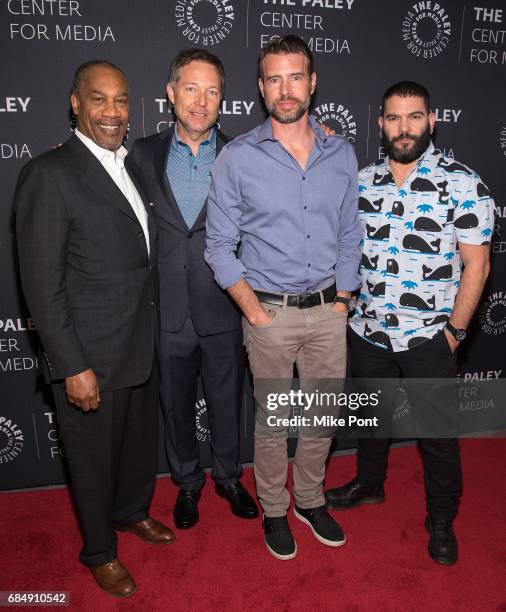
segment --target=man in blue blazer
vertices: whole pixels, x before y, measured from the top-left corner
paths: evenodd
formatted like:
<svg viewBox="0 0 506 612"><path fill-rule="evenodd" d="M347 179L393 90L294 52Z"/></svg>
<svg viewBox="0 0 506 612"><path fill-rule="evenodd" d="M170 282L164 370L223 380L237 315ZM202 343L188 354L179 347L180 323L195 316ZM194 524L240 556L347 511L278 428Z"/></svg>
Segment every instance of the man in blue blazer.
<svg viewBox="0 0 506 612"><path fill-rule="evenodd" d="M207 51L193 48L181 51L171 64L167 93L177 119L175 125L167 131L136 141L126 163L138 178L152 203L159 234L158 269L160 280L161 335L160 340L161 400L166 426L166 448L172 474L180 488L174 512L175 525L179 528L192 528L198 521L198 502L205 474L199 462L199 445L196 435L195 406L197 398L197 379L201 375L211 431L212 473L218 495L228 500L233 513L242 518L258 517L257 505L239 481L241 473L239 450L240 411L245 367L240 313L229 297L214 281L213 274L204 259L206 215L206 200L210 183L210 168L223 145L229 140L216 126L223 91L224 71L220 59Z"/></svg>

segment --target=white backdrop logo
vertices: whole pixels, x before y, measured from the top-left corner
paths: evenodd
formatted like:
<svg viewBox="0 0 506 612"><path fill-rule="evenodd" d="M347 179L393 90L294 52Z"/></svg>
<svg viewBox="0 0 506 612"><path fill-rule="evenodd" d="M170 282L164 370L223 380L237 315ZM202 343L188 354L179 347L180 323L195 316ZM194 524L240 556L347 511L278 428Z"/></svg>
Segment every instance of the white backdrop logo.
<svg viewBox="0 0 506 612"><path fill-rule="evenodd" d="M313 109L312 115L319 123L323 123L335 130L337 134L342 135L350 141L355 142L357 135L357 125L353 112L341 104L334 102L327 102L321 104Z"/></svg>
<svg viewBox="0 0 506 612"><path fill-rule="evenodd" d="M488 296L488 297L482 305L480 311L480 322L482 330L489 335L499 335L506 332L506 292L502 291L496 291Z"/></svg>
<svg viewBox="0 0 506 612"><path fill-rule="evenodd" d="M501 205L496 203L495 209L494 228L492 238L492 249L493 253L498 254L506 254L506 241L501 239L502 238L501 233L503 223L506 218L506 205Z"/></svg>
<svg viewBox="0 0 506 612"><path fill-rule="evenodd" d="M452 30L450 20L445 10L439 3L428 0L424 0L414 4L402 21L402 37L408 49L414 56L426 59L430 59L441 54L447 46L449 42Z"/></svg>
<svg viewBox="0 0 506 612"><path fill-rule="evenodd" d="M23 433L19 426L9 418L0 415L0 464L4 464L9 462L15 460L22 450L24 445L24 438Z"/></svg>
<svg viewBox="0 0 506 612"><path fill-rule="evenodd" d="M210 441L210 431L207 424L207 409L206 402L204 398L202 398L195 403L196 415L196 436L198 440L202 442L206 442Z"/></svg>
<svg viewBox="0 0 506 612"><path fill-rule="evenodd" d="M183 35L193 44L197 45L210 46L218 44L224 40L231 31L235 18L233 5L231 0L176 0L174 13L177 25L181 30Z"/></svg>
<svg viewBox="0 0 506 612"><path fill-rule="evenodd" d="M506 158L506 125L504 125L501 130L499 140L499 144L504 157Z"/></svg>

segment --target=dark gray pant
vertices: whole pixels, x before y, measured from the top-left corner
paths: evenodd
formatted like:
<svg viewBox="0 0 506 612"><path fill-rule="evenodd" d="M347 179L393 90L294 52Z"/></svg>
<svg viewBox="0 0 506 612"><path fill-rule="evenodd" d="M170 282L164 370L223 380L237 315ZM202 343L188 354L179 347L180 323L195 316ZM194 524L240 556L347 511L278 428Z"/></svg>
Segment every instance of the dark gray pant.
<svg viewBox="0 0 506 612"><path fill-rule="evenodd" d="M202 487L205 477L204 471L200 464L200 448L196 433L197 376L201 375L210 429L212 460L212 477L223 485L234 483L240 477L242 468L240 461L240 415L245 368L245 360L241 329L207 336L198 336L189 314L183 326L178 332L161 331L160 352L161 384L161 399L166 431L166 450L172 476L184 490L197 490Z"/></svg>
<svg viewBox="0 0 506 612"><path fill-rule="evenodd" d="M72 491L78 519L84 542L79 559L86 566L98 566L109 562L117 556L116 536L112 526L112 520L130 524L146 519L154 490L158 458L158 424L159 404L158 368L156 364L150 378L146 383L135 387L101 392L101 403L98 410L85 413L68 403L63 386L53 386L58 420L71 480Z"/></svg>

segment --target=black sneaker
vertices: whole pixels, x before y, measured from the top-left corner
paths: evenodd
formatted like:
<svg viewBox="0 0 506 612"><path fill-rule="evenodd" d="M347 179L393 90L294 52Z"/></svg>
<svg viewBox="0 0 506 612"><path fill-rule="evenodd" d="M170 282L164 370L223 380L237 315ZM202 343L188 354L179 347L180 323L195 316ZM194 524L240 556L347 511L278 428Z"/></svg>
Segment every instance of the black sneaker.
<svg viewBox="0 0 506 612"><path fill-rule="evenodd" d="M357 477L342 487L326 490L325 497L327 508L339 510L351 508L361 504L376 504L384 502L385 496L383 485L366 485L359 482Z"/></svg>
<svg viewBox="0 0 506 612"><path fill-rule="evenodd" d="M435 519L427 516L425 522L425 526L430 535L428 550L430 557L436 562L445 565L452 565L456 563L458 559L458 543L453 529L451 520L439 519Z"/></svg>
<svg viewBox="0 0 506 612"><path fill-rule="evenodd" d="M336 547L342 546L346 542L346 538L342 530L335 520L329 514L326 506L322 506L309 509L302 509L296 506L294 509L295 516L310 527L316 539L327 546Z"/></svg>
<svg viewBox="0 0 506 612"><path fill-rule="evenodd" d="M264 540L269 551L274 557L280 560L287 560L292 559L296 556L297 550L297 546L290 529L286 515L281 517L263 517Z"/></svg>

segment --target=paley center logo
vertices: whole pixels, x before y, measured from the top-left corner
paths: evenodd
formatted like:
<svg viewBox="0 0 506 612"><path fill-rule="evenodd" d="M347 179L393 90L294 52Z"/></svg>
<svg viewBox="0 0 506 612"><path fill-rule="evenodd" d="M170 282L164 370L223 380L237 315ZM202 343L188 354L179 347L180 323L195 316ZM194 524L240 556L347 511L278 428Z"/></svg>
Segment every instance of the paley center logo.
<svg viewBox="0 0 506 612"><path fill-rule="evenodd" d="M210 46L218 44L224 40L231 31L234 21L234 8L231 0L176 0L174 14L177 26L182 29L182 34L193 44L197 45Z"/></svg>
<svg viewBox="0 0 506 612"><path fill-rule="evenodd" d="M342 135L350 141L355 142L357 135L357 126L354 115L350 110L340 103L332 102L327 102L321 104L313 109L312 115L319 123L323 123L335 130L337 134Z"/></svg>
<svg viewBox="0 0 506 612"><path fill-rule="evenodd" d="M506 254L506 241L502 239L501 233L502 227L502 223L506 218L506 205L501 205L498 203L496 203L494 214L494 228L492 238L492 250L494 254Z"/></svg>
<svg viewBox="0 0 506 612"><path fill-rule="evenodd" d="M0 415L0 464L4 464L9 462L15 460L22 450L24 445L24 436L22 431L18 425L10 418Z"/></svg>
<svg viewBox="0 0 506 612"><path fill-rule="evenodd" d="M207 409L206 402L204 398L202 398L195 403L196 415L196 436L198 440L202 442L206 442L210 441L210 431L207 424Z"/></svg>
<svg viewBox="0 0 506 612"><path fill-rule="evenodd" d="M501 129L499 139L499 145L504 157L506 158L506 123Z"/></svg>
<svg viewBox="0 0 506 612"><path fill-rule="evenodd" d="M440 4L431 0L426 0L415 3L407 13L402 22L401 34L408 50L417 57L425 59L430 59L441 54L448 45L452 31L450 19L444 7Z"/></svg>
<svg viewBox="0 0 506 612"><path fill-rule="evenodd" d="M480 324L482 329L486 334L496 336L506 332L506 291L496 291L491 293L482 304L479 315Z"/></svg>

